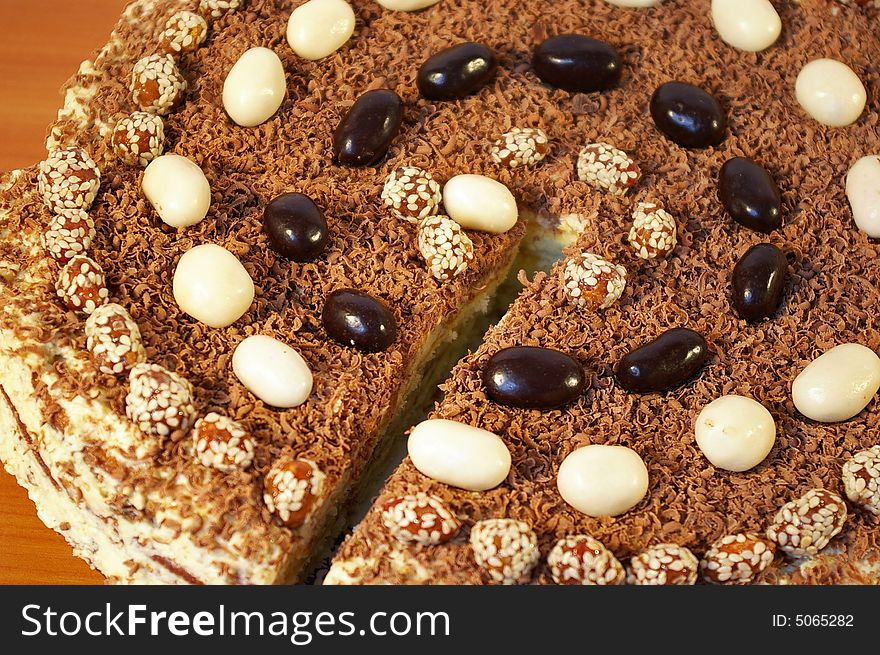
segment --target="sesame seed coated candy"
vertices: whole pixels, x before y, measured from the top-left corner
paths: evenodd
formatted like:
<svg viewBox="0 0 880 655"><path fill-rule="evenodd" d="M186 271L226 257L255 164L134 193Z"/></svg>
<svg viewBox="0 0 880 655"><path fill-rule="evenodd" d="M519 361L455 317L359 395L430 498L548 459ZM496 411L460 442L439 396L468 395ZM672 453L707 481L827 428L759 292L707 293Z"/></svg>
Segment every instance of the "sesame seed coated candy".
<svg viewBox="0 0 880 655"><path fill-rule="evenodd" d="M95 309L88 318L85 325L85 333L87 337L87 347L97 368L103 373L110 375L127 374L134 365L144 361L146 357L139 328L123 306L113 303L109 303Z"/></svg>
<svg viewBox="0 0 880 655"><path fill-rule="evenodd" d="M203 14L208 15L213 18L218 18L229 12L236 11L242 6L244 0L200 0L199 9Z"/></svg>
<svg viewBox="0 0 880 655"><path fill-rule="evenodd" d="M696 583L699 569L699 560L688 548L675 544L657 544L641 552L630 560L627 584L638 585L692 585Z"/></svg>
<svg viewBox="0 0 880 655"><path fill-rule="evenodd" d="M402 166L391 172L386 180L381 196L386 206L390 207L393 214L399 218L416 223L425 218L436 214L441 200L441 189L430 173L420 168L411 166Z"/></svg>
<svg viewBox="0 0 880 655"><path fill-rule="evenodd" d="M322 495L325 482L325 476L313 461L285 457L276 461L264 479L264 501L269 511L275 514L286 527L296 528L306 523L313 512L323 501Z"/></svg>
<svg viewBox="0 0 880 655"><path fill-rule="evenodd" d="M169 54L176 54L193 52L205 41L208 29L207 23L203 17L191 11L180 11L171 16L165 24L165 28L160 36L159 51Z"/></svg>
<svg viewBox="0 0 880 655"><path fill-rule="evenodd" d="M541 162L549 152L549 140L544 131L538 128L522 128L514 127L494 143L489 153L492 160L497 163L513 168L524 166L530 166Z"/></svg>
<svg viewBox="0 0 880 655"><path fill-rule="evenodd" d="M599 541L588 535L578 535L567 537L559 540L548 555L547 562L553 579L557 584L576 585L613 585L622 584L625 578L624 568L614 555Z"/></svg>
<svg viewBox="0 0 880 655"><path fill-rule="evenodd" d="M753 533L739 533L727 535L716 541L704 555L700 563L700 567L704 580L717 584L748 584L773 561L775 548L774 544Z"/></svg>
<svg viewBox="0 0 880 655"><path fill-rule="evenodd" d="M815 555L828 545L829 541L841 531L846 520L847 512L844 501L837 495L824 489L811 489L799 498L783 505L776 515L773 522L767 529L767 537L778 544L779 548L789 555L797 557L802 557Z"/></svg>
<svg viewBox="0 0 880 655"><path fill-rule="evenodd" d="M625 152L606 143L593 143L586 146L580 151L577 163L577 172L579 180L585 182L598 189L607 191L616 196L622 196L637 183L640 177L640 172L638 167L635 163Z"/></svg>
<svg viewBox="0 0 880 655"><path fill-rule="evenodd" d="M171 55L154 54L139 60L134 66L132 72L131 86L132 98L135 104L143 111L160 115L166 115L179 104L187 87L187 83L180 73L174 59Z"/></svg>
<svg viewBox="0 0 880 655"><path fill-rule="evenodd" d="M188 381L179 375L156 364L139 363L132 368L129 375L129 391L126 397L126 415L144 433L178 441L186 434L195 419L195 412L192 387Z"/></svg>
<svg viewBox="0 0 880 655"><path fill-rule="evenodd" d="M858 452L844 463L842 474L845 492L849 500L859 507L875 516L880 516L880 444L871 448Z"/></svg>
<svg viewBox="0 0 880 655"><path fill-rule="evenodd" d="M460 225L447 216L439 215L423 219L419 224L417 240L419 250L433 276L440 281L445 281L464 272L474 257L474 247L472 241L463 230Z"/></svg>
<svg viewBox="0 0 880 655"><path fill-rule="evenodd" d="M526 582L540 557L536 535L527 524L511 519L489 519L480 521L473 526L470 535L470 542L476 563L485 571L493 582L508 585Z"/></svg>
<svg viewBox="0 0 880 655"><path fill-rule="evenodd" d="M84 210L76 209L65 209L54 215L42 236L42 243L49 254L61 264L65 264L76 255L83 254L89 247L95 235L95 223Z"/></svg>
<svg viewBox="0 0 880 655"><path fill-rule="evenodd" d="M84 255L76 255L62 268L56 283L56 292L70 310L91 314L95 309L108 302L109 292L106 287L104 273L100 266L92 259Z"/></svg>
<svg viewBox="0 0 880 655"><path fill-rule="evenodd" d="M127 165L133 165L145 166L163 153L165 141L164 122L161 117L147 112L137 111L119 121L116 125L112 137L112 143L114 154Z"/></svg>
<svg viewBox="0 0 880 655"><path fill-rule="evenodd" d="M78 209L86 211L90 208L99 190L101 176L98 167L85 150L78 148L69 148L51 151L45 160L40 163L38 177L38 189L46 205L56 213L71 209Z"/></svg>
<svg viewBox="0 0 880 655"><path fill-rule="evenodd" d="M665 257L675 248L677 241L677 230L674 218L665 210L653 203L647 202L639 202L632 215L633 223L628 236L628 240L638 258L645 259L656 259Z"/></svg>
<svg viewBox="0 0 880 655"><path fill-rule="evenodd" d="M452 539L459 531L461 524L439 499L421 492L417 494L393 498L383 505L382 514L383 523L399 542L406 543L415 543L423 545L436 545Z"/></svg>
<svg viewBox="0 0 880 655"><path fill-rule="evenodd" d="M192 435L195 455L201 464L225 472L247 469L253 463L255 442L238 423L225 416L212 412L196 421Z"/></svg>
<svg viewBox="0 0 880 655"><path fill-rule="evenodd" d="M626 271L622 266L614 264L592 253L581 253L568 260L563 272L565 289L572 302L578 307L589 310L604 309L611 306L621 297L626 285Z"/></svg>

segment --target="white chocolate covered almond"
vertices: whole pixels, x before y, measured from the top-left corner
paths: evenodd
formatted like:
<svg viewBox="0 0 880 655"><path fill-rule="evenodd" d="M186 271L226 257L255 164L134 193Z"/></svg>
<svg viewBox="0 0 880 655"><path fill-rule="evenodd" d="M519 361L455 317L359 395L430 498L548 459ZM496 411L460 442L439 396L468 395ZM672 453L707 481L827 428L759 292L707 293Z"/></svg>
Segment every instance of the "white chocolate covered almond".
<svg viewBox="0 0 880 655"><path fill-rule="evenodd" d="M309 366L298 352L290 346L274 338L264 335L256 335L245 338L235 349L232 360L233 371L242 384L252 393L268 405L279 408L289 408L296 407L304 403L312 391L313 377Z"/></svg>
<svg viewBox="0 0 880 655"><path fill-rule="evenodd" d="M782 23L779 15L769 0L711 0L711 13L714 26L722 40L735 48L750 52L756 52L764 50L776 42L781 32Z"/></svg>
<svg viewBox="0 0 880 655"><path fill-rule="evenodd" d="M856 226L872 238L880 238L880 157L873 155L861 157L850 169L846 178L846 192L851 208Z"/></svg>
<svg viewBox="0 0 880 655"><path fill-rule="evenodd" d="M348 2L344 0L310 0L293 11L289 19L287 29L287 41L296 54L304 59L315 60L329 56L347 42L352 36L355 25L355 14Z"/></svg>
<svg viewBox="0 0 880 655"><path fill-rule="evenodd" d="M755 467L765 459L775 443L776 429L772 415L763 405L753 399L737 395L725 395L706 405L697 417L695 425L695 433L697 445L706 457L715 467L736 472L741 472Z"/></svg>
<svg viewBox="0 0 880 655"><path fill-rule="evenodd" d="M141 184L144 195L157 212L161 220L172 227L184 227L194 225L204 219L210 206L211 198L210 186L201 168L189 159L175 154L166 154L153 159L145 169Z"/></svg>
<svg viewBox="0 0 880 655"><path fill-rule="evenodd" d="M880 357L871 349L858 343L845 343L832 348L811 362L795 379L792 385L792 396L796 409L807 418L822 422L836 422L848 420L861 412L880 389Z"/></svg>
<svg viewBox="0 0 880 655"><path fill-rule="evenodd" d="M820 123L833 127L840 127L850 125L858 119L864 109L867 97L865 87L854 71L844 63L831 59L823 58L811 61L802 68L796 80L796 92L797 100L806 112Z"/></svg>
<svg viewBox="0 0 880 655"><path fill-rule="evenodd" d="M261 124L273 116L278 110L283 101L286 91L286 81L284 69L280 59L274 51L263 47L254 47L245 52L231 68L224 82L223 91L223 102L226 112L234 122L243 127L253 127Z"/></svg>
<svg viewBox="0 0 880 655"><path fill-rule="evenodd" d="M473 491L483 491L496 487L507 477L511 463L510 452L500 437L491 432L458 422L442 419L430 419L420 423L413 428L408 440L408 453L415 467L426 476L445 484Z"/></svg>
<svg viewBox="0 0 880 655"><path fill-rule="evenodd" d="M648 471L642 459L635 451L627 447L594 444L579 448L567 456L560 466L557 477L557 486L560 494L567 503L579 511L591 517L616 516L625 513L641 501L647 492L649 482Z"/></svg>
<svg viewBox="0 0 880 655"><path fill-rule="evenodd" d="M212 327L221 328L232 324L246 312L252 303L255 291L253 281L237 257L221 246L214 244L204 244L188 250L178 261L173 280L173 291L176 302L185 313Z"/></svg>
<svg viewBox="0 0 880 655"><path fill-rule="evenodd" d="M502 233L508 231L517 222L518 212L515 198L504 184L485 176L473 174L463 174L451 178L445 185L442 192L443 203L449 217L464 228L493 233Z"/></svg>
<svg viewBox="0 0 880 655"><path fill-rule="evenodd" d="M415 11L429 7L440 1L438 0L377 0L378 4L387 9L397 11Z"/></svg>

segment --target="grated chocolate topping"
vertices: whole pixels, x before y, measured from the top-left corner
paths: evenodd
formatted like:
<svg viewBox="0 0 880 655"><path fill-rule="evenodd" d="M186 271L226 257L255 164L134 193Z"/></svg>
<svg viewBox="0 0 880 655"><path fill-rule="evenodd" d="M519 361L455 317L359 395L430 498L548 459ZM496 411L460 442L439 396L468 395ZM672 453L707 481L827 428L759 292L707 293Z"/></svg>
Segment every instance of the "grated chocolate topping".
<svg viewBox="0 0 880 655"><path fill-rule="evenodd" d="M846 455L876 443L875 403L848 424L818 426L796 415L787 389L796 373L819 352L848 339L880 347L876 318L878 246L853 228L842 182L851 162L878 149L880 138L873 102L854 126L828 129L807 118L794 99L794 80L801 66L817 56L839 57L859 74L873 99L880 88L873 24L862 11L823 0L780 6L785 33L766 53L744 53L727 48L714 33L705 3L670 0L648 11L624 10L606 3L560 0L549 15L543 2L446 0L422 12L390 12L367 0L353 0L357 21L354 37L336 53L315 63L298 59L283 40L287 16L300 2L249 0L245 8L213 20L205 46L179 60L188 85L182 106L165 119L166 151L187 156L204 168L214 195L207 219L178 231L161 223L139 191L140 170L112 158L108 125L133 111L128 84L133 63L152 53L166 19L186 3L170 2L117 29L119 47L68 84L94 87L85 131L74 117L59 120L52 131L60 143L85 147L103 170L101 191L91 211L97 231L89 252L106 272L111 300L126 307L141 329L148 359L189 379L200 414L223 411L255 438L253 468L222 475L198 465L181 444L165 446L155 467L109 467L131 488L171 497L182 479L191 490L192 505L181 513L212 512L196 539L205 546L242 532L291 552L297 534L275 524L260 499L263 475L282 453L312 459L336 486L363 469L409 363L436 320L466 303L524 235L522 222L505 236L470 232L476 255L465 273L445 282L435 280L419 257L413 226L393 217L380 198L386 175L402 164L424 168L441 182L458 173L483 173L508 185L520 203L541 216L580 215L587 226L571 252L590 251L627 267L627 288L618 304L591 315L568 304L558 269L534 277L505 321L455 370L436 414L500 433L512 451L514 464L507 482L483 495L457 491L428 480L405 462L378 499L428 491L470 525L485 518L510 518L526 522L537 534L542 554L566 534L591 534L622 559L658 541L680 543L700 554L723 533L762 529L783 503L816 486L840 493L840 467ZM780 314L754 327L735 319L728 304L728 275L737 257L763 237L735 225L720 209L715 186L721 163L735 155L754 157L772 173L783 193L786 226L769 238L789 256L792 279ZM561 411L514 410L490 403L481 389L480 368L493 352L512 345L539 345L566 351L594 373L582 401ZM649 494L635 509L616 519L588 519L564 504L554 489L557 466L572 449L588 443L624 444L640 452L652 476ZM178 256L196 244L219 243L240 258L258 287L249 313L228 329L212 330L181 313L171 295L171 278ZM743 475L714 470L693 442L693 420L703 404L723 393L742 393L763 402L778 419L777 445L763 465ZM612 384L611 365L625 353L677 325L701 331L715 355L696 381L664 395L627 395ZM314 392L302 407L281 412L266 407L236 381L229 366L233 349L246 336L258 333L276 337L299 349L315 374ZM529 66L532 51L546 36L580 32L616 45L626 62L620 87L600 94L573 94L541 86ZM657 132L647 110L652 90L669 80L691 81L715 95L728 113L730 134L718 148L687 152ZM376 88L393 88L405 102L404 122L385 159L376 167L353 169L332 164L331 134L357 96ZM255 128L238 128L227 118L220 99L225 75L245 49L271 47L285 63L289 93L275 117ZM380 297L395 313L400 338L387 352L367 355L329 342L319 323L323 299L344 286ZM274 255L261 231L262 208L272 197L291 190L308 194L323 210L332 230L326 255L315 262L295 265ZM416 92L415 73L426 56L462 41L481 41L496 51L500 66L494 82L475 95L455 102L426 102ZM37 343L68 344L85 354L82 319L53 303L51 272L1 318ZM643 175L625 199L602 193L576 179L575 161L581 147L603 141L632 155ZM658 263L638 260L625 242L636 201L657 202L679 219L680 245ZM540 165L511 169L491 161L491 144L512 128L541 128L552 141L548 156ZM411 546L437 582L481 580L464 539L441 546ZM4 195L11 230L41 232L50 215L30 191L37 179L34 167ZM54 364L70 394L96 390L121 415L127 387L92 368L75 369L60 361ZM391 540L375 507L341 554L365 556ZM876 550L877 533L861 513L845 527L845 545L854 559ZM1 255L31 270L47 272L40 253L27 253L6 242ZM368 580L404 581L386 560ZM41 313L37 327L18 326L18 309ZM157 507L148 499L142 513L156 521ZM32 303L31 292L45 295L45 306ZM104 459L97 444L91 451L97 466ZM5 286L4 302L18 292Z"/></svg>

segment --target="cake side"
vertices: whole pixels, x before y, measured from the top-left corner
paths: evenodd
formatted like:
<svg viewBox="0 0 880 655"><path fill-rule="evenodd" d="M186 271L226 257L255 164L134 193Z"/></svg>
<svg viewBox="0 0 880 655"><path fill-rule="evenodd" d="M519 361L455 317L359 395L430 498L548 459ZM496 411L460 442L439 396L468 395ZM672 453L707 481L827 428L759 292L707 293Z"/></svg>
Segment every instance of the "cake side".
<svg viewBox="0 0 880 655"><path fill-rule="evenodd" d="M876 96L879 80L873 63L880 47L865 13L830 2L789 3L778 7L785 29L775 46L759 54L738 52L720 42L704 3L668 2L650 9L576 18L562 9L552 32L581 32L616 44L626 63L620 87L599 94L597 112L580 123L577 98L551 91L565 112L569 134L581 129L623 146L644 173L633 197L621 202L605 194L568 256L590 251L627 269L626 289L617 304L593 313L574 306L566 290L564 261L548 275L537 274L500 324L488 332L481 348L458 364L432 417L457 421L498 434L513 456L509 475L499 486L483 492L466 491L430 479L406 460L385 486L365 520L343 544L326 581L345 584L381 583L480 584L499 581L475 560L473 525L488 519L515 519L535 532L540 559L519 582L553 583L547 557L557 541L573 535L592 535L625 564L651 546L667 542L685 546L701 558L723 536L747 531L763 536L780 507L819 487L845 498L840 469L854 453L877 445L877 399L850 421L822 424L799 415L791 399L791 383L809 362L839 343L857 342L877 351L880 336L874 310L878 301L877 243L855 228L843 181L853 161L880 148ZM511 346L542 346L571 355L590 375L585 395L563 409L539 410L505 407L488 398L482 375L490 356ZM613 518L591 518L564 502L556 486L560 464L575 449L592 444L628 446L646 462L649 480L648 494L633 509ZM707 403L726 394L739 394L760 401L776 420L776 443L766 460L753 469L738 474L712 467L694 441L694 423ZM794 558L778 554L756 583L876 583L880 548L876 517L850 504L842 533L815 558ZM666 393L627 393L614 381L613 366L626 354L674 327L691 327L709 343L710 360L695 378ZM647 109L652 92L670 79L695 83L719 99L728 119L728 136L718 147L686 151L659 133ZM831 129L814 122L797 103L794 81L804 63L824 55L848 62L868 89L869 104L856 124ZM717 198L720 165L734 156L752 157L768 169L782 191L783 227L768 236L734 223ZM769 318L753 325L737 318L730 304L730 276L735 263L753 244L770 241L785 252L789 273L783 305ZM463 526L451 540L432 544L396 538L400 525L388 506L421 493L436 497ZM649 263L637 258L627 240L633 206L640 199L658 202L676 218L679 242L667 258Z"/></svg>

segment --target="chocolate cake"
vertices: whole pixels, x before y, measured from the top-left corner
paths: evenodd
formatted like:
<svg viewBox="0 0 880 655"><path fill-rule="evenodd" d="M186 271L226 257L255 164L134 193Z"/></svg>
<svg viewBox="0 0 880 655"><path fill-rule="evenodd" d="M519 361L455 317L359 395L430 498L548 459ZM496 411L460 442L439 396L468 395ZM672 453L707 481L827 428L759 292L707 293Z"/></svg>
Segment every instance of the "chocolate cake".
<svg viewBox="0 0 880 655"><path fill-rule="evenodd" d="M823 1L779 6L783 35L762 53L742 52L718 38L705 3L668 1L640 11L602 2L494 2L282 2L267 0L136 1L127 9L106 47L69 82L44 163L1 178L0 459L28 490L43 520L113 582L264 583L301 580L347 520L346 510L371 481L447 358L464 342L507 274L568 247L552 271L519 276L526 288L504 318L455 369L434 416L454 424L420 423L408 440L413 458L401 464L335 560L330 582L471 582L696 580L698 566L709 581L874 580L876 470L871 406L844 424L809 421L789 385L806 363L838 343L876 348L874 243L853 224L842 181L851 163L877 149L874 10ZM713 446L695 446L694 420L710 400L747 395L776 421L775 445L760 465L738 473L716 467ZM700 340L689 376L664 393L626 392L613 364L670 328L690 328ZM828 128L814 120L818 73L794 82L804 65L820 56L846 62L868 89L869 106L851 126ZM728 277L747 249L764 241L780 248L787 264L786 284L763 297L771 307L731 303ZM606 461L631 467L633 484L622 492L584 499L560 474L562 461L589 445L623 446ZM486 365L503 347L541 346L525 358L557 382L528 394L486 388ZM782 190L777 213L766 215L774 194L762 196L757 218L736 202L765 187L731 182L718 198L721 165L746 157ZM449 475L449 455L468 454L477 442L490 465ZM765 260L755 255L739 267L746 288L760 281ZM805 566L782 557L825 548ZM695 110L693 130L674 117Z"/></svg>
<svg viewBox="0 0 880 655"><path fill-rule="evenodd" d="M267 583L301 579L341 529L347 506L409 420L407 413L431 396L458 340L483 319L525 236L524 220L498 233L467 231L471 253L444 252L439 236L425 243L435 249L423 256L409 209L395 211L381 196L388 175L399 166L423 167L441 179L497 168L479 156L478 126L490 120L478 98L469 99L470 109L420 100L415 85L416 67L399 44L402 23L411 35L434 30L442 15L392 13L372 2L357 2L356 36L337 52L313 63L296 55L284 38L292 3L140 0L129 5L108 43L65 87L65 105L50 130L44 164L4 175L0 200L3 281L0 320L0 459L33 498L43 522L63 534L77 553L114 582ZM369 91L394 88L405 102L400 130L376 166L356 167L334 162L333 136L354 101ZM228 117L222 91L230 70L251 47L269 48L283 61L285 97L275 113L256 127L243 127ZM332 293L348 289L367 297L368 310L385 307L394 331L390 344L340 343L325 315ZM306 401L283 410L249 391L270 379L279 355L305 364ZM281 254L272 243L270 203L296 191L308 197L279 213L317 212L325 227L322 244L280 225L292 250ZM252 284L249 291L197 311L199 289L181 270L184 253L202 289L223 273L224 285ZM257 341L238 367L233 356L245 338L271 338L268 367L252 375L268 341ZM304 497L291 482L299 471L315 483ZM197 225L190 215L207 182L210 190ZM226 313L244 297L244 314L228 326ZM183 179L183 198L164 198ZM504 115L503 96L498 95L493 114ZM467 116L475 121L466 131L457 127ZM290 380L281 377L282 392L290 393Z"/></svg>
<svg viewBox="0 0 880 655"><path fill-rule="evenodd" d="M714 27L708 2L663 2L649 9L627 10L604 3L554 2L552 19L536 6L494 2L489 12L507 16L484 41L513 55L508 67L529 84L519 107L551 106L542 117L554 153L536 169L557 182L540 206L556 213L578 211L580 235L552 270L521 278L525 288L505 316L442 385L445 397L409 437L409 456L390 477L366 517L341 546L325 582L334 584L485 583L647 584L740 583L877 583L878 570L877 368L878 246L855 210L850 167L878 150L876 17L870 7L819 1L774 4L783 28L777 40L756 54L729 46ZM529 64L529 53L549 35L585 34L616 46L624 63L620 81L614 88L584 95L541 87ZM815 120L795 83L805 64L822 57L847 62L867 89L867 108L847 126L830 127ZM723 122L692 131L707 142L689 143L654 109L668 82L696 85L721 107ZM577 151L589 142L604 142L628 154L642 174L628 193L592 190L576 180ZM736 159L747 157L779 190L775 214L772 192L751 203L752 215L731 201L732 170L747 167ZM675 244L647 253L634 225L645 201L664 208L677 226ZM715 451L719 418L732 441L746 422L763 444L740 465ZM869 368L862 394L840 413L812 407L833 397L809 395L824 387L844 390ZM749 181L732 194L762 196L760 176L750 167ZM853 350L842 378L826 363ZM588 290L574 273L586 270L595 277ZM518 175L512 186L527 190L533 183ZM655 246L670 232L657 223Z"/></svg>

